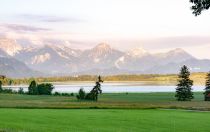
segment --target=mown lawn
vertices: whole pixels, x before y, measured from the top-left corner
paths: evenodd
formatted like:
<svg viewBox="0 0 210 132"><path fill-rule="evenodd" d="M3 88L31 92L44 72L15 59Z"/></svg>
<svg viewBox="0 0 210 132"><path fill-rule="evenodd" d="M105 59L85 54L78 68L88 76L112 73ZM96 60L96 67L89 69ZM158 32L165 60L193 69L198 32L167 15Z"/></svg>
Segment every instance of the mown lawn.
<svg viewBox="0 0 210 132"><path fill-rule="evenodd" d="M132 108L137 109L160 108L169 108L176 109L174 108L186 109L209 110L210 110L210 102L203 101L203 94L201 93L194 93L196 98L191 101L188 101L184 102L176 101L174 97L174 93L127 93L129 94L121 93L114 93L110 94L103 94L99 96L99 100L98 102L86 101L78 101L75 96L73 97L51 96L35 96L29 95L7 94L0 94L0 108L58 108L62 109L69 108L109 108L113 109L116 108L120 109L125 108L130 109Z"/></svg>
<svg viewBox="0 0 210 132"><path fill-rule="evenodd" d="M180 110L151 110L117 109L53 109L8 109L2 108L0 111L0 131L11 132L68 132L73 131L77 132L81 131L94 132L92 131L109 132L149 132L147 131L156 132L205 132L209 131L210 117L210 112L200 112Z"/></svg>

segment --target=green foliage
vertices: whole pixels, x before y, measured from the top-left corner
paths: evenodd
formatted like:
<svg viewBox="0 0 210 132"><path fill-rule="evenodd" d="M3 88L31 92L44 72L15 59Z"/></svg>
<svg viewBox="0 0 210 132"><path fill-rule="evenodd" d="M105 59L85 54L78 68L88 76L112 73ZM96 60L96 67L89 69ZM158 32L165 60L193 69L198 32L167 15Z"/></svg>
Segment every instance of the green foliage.
<svg viewBox="0 0 210 132"><path fill-rule="evenodd" d="M207 73L205 87L205 92L204 93L205 101L210 101L210 72L208 73Z"/></svg>
<svg viewBox="0 0 210 132"><path fill-rule="evenodd" d="M28 88L28 94L31 95L38 95L39 94L36 81L35 80L31 81L31 82Z"/></svg>
<svg viewBox="0 0 210 132"><path fill-rule="evenodd" d="M192 91L193 81L189 79L190 74L189 69L188 70L187 66L184 65L181 69L179 74L178 77L179 78L176 90L175 98L176 97L178 101L191 101L189 100L193 99L193 95Z"/></svg>
<svg viewBox="0 0 210 132"><path fill-rule="evenodd" d="M31 95L51 95L52 93L52 91L54 88L52 84L48 83L37 84L35 80L33 80L30 84L28 88L28 94Z"/></svg>
<svg viewBox="0 0 210 132"><path fill-rule="evenodd" d="M24 88L19 88L17 93L20 94L25 94L24 90L22 89Z"/></svg>
<svg viewBox="0 0 210 132"><path fill-rule="evenodd" d="M194 4L193 5L191 8L193 10L193 14L196 16L200 15L203 10L208 10L210 6L210 0L190 0L190 2Z"/></svg>
<svg viewBox="0 0 210 132"><path fill-rule="evenodd" d="M52 93L52 89L53 91L54 87L52 84L48 83L43 83L38 85L37 84L38 94L41 95L51 95Z"/></svg>
<svg viewBox="0 0 210 132"><path fill-rule="evenodd" d="M74 93L64 93L56 92L52 95L57 96L74 96Z"/></svg>
<svg viewBox="0 0 210 132"><path fill-rule="evenodd" d="M83 88L80 88L80 89L77 96L76 96L78 100L82 100L85 99L86 94Z"/></svg>
<svg viewBox="0 0 210 132"><path fill-rule="evenodd" d="M0 79L0 93L7 93L12 94L16 94L18 92L16 92L11 89L3 89L2 86L2 81Z"/></svg>
<svg viewBox="0 0 210 132"><path fill-rule="evenodd" d="M15 94L17 93L11 89L4 89L3 88L2 93Z"/></svg>

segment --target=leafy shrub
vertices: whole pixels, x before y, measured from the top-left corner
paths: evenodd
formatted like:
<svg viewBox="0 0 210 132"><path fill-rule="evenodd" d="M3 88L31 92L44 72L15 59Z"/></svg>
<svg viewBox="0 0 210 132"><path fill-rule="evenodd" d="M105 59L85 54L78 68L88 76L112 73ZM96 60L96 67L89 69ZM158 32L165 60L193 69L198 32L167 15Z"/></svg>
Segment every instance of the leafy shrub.
<svg viewBox="0 0 210 132"><path fill-rule="evenodd" d="M12 94L16 92L11 89L4 89L3 88L2 93L7 93Z"/></svg>
<svg viewBox="0 0 210 132"><path fill-rule="evenodd" d="M74 96L74 93L71 93L70 96Z"/></svg>
<svg viewBox="0 0 210 132"><path fill-rule="evenodd" d="M56 92L52 95L57 96L61 96L61 93L57 92Z"/></svg>
<svg viewBox="0 0 210 132"><path fill-rule="evenodd" d="M19 94L25 94L23 88L19 88L18 93Z"/></svg>
<svg viewBox="0 0 210 132"><path fill-rule="evenodd" d="M51 95L52 93L53 88L54 90L54 86L52 84L48 83L42 83L44 84L39 84L37 87L39 96L40 95Z"/></svg>
<svg viewBox="0 0 210 132"><path fill-rule="evenodd" d="M82 100L85 99L86 94L83 88L80 88L80 89L77 96L76 96L78 100Z"/></svg>
<svg viewBox="0 0 210 132"><path fill-rule="evenodd" d="M74 96L74 93L62 93L56 92L52 95L57 96Z"/></svg>

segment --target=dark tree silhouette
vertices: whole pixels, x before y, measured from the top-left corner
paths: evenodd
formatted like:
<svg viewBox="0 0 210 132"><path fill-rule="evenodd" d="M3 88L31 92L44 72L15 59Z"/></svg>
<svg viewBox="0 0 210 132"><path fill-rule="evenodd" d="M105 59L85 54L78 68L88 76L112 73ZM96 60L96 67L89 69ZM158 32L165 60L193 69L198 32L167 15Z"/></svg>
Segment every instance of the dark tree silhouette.
<svg viewBox="0 0 210 132"><path fill-rule="evenodd" d="M194 4L193 5L191 8L193 10L193 14L196 16L200 15L203 10L208 10L210 6L210 0L190 0L190 2Z"/></svg>
<svg viewBox="0 0 210 132"><path fill-rule="evenodd" d="M192 91L193 81L189 79L190 74L189 69L188 70L187 66L184 65L181 69L179 74L178 77L179 78L176 90L175 98L176 97L178 101L191 101L189 100L193 99L193 95Z"/></svg>
<svg viewBox="0 0 210 132"><path fill-rule="evenodd" d="M84 100L86 95L84 89L82 88L81 87L77 96L76 96L78 100Z"/></svg>
<svg viewBox="0 0 210 132"><path fill-rule="evenodd" d="M37 95L38 93L37 84L35 80L33 80L30 84L28 88L28 94L33 95Z"/></svg>
<svg viewBox="0 0 210 132"><path fill-rule="evenodd" d="M54 90L54 86L50 83L41 83L43 84L38 84L37 86L38 94L41 95L51 95L52 93L53 88Z"/></svg>
<svg viewBox="0 0 210 132"><path fill-rule="evenodd" d="M90 91L91 92L86 95L86 99L91 100L97 101L98 99L98 95L102 93L101 87L101 83L103 83L103 79L102 81L101 76L98 76L98 81L96 81L96 86L95 84L94 88Z"/></svg>
<svg viewBox="0 0 210 132"><path fill-rule="evenodd" d="M205 101L210 101L210 72L208 72L206 77L205 90L204 95Z"/></svg>
<svg viewBox="0 0 210 132"><path fill-rule="evenodd" d="M0 93L3 91L2 86L2 81L0 79Z"/></svg>

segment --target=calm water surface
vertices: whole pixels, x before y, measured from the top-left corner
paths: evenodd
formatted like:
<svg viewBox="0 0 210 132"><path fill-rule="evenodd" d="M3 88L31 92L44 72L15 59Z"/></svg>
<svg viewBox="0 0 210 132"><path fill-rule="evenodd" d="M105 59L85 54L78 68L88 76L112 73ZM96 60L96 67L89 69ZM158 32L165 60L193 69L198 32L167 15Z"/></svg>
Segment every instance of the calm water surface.
<svg viewBox="0 0 210 132"><path fill-rule="evenodd" d="M116 93L133 92L131 93L140 92L174 92L175 90L176 86L168 86L162 85L164 86L159 85L155 86L156 85L145 85L144 83L138 82L122 82L118 83L103 83L102 86L103 93ZM87 92L89 92L93 87L95 85L94 82L84 82L86 83L80 82L82 83L54 83L55 90L54 88L53 92L66 92L68 93L75 92L73 93L78 92L79 89L82 88ZM20 87L24 89L24 91L27 91L27 87L29 86L23 85L21 86L4 86L4 88L10 88L14 90L18 90ZM193 86L193 91L203 91L204 87L205 86Z"/></svg>

